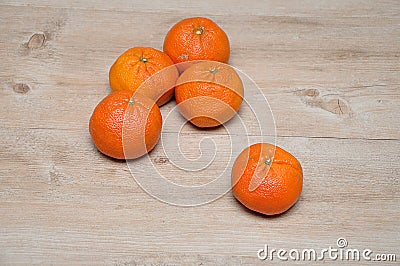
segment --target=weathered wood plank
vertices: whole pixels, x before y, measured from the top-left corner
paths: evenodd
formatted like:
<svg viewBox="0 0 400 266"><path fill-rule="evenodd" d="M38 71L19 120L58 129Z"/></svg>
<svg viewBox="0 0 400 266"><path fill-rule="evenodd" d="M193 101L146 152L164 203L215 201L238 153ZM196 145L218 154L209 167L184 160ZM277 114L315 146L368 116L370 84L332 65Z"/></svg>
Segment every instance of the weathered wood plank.
<svg viewBox="0 0 400 266"><path fill-rule="evenodd" d="M159 11L163 13L190 13L212 15L224 15L228 14L239 15L266 15L285 16L289 15L302 16L318 16L323 17L327 15L346 16L354 17L358 16L365 17L388 17L392 16L397 17L400 15L398 2L395 0L386 0L377 2L372 0L353 0L351 1L339 0L334 3L328 0L310 0L291 2L285 2L274 0L261 1L253 0L249 0L245 7L241 1L235 0L227 2L223 0L219 0L203 2L190 2L183 4L179 1L173 1L167 2L160 0L156 0L151 2L115 0L111 3L105 0L100 1L90 0L67 3L61 0L50 1L48 0L40 0L32 2L17 0L5 0L1 2L5 5L37 7L49 7L66 8L90 10L110 10L116 12L125 12L140 11L153 13Z"/></svg>
<svg viewBox="0 0 400 266"><path fill-rule="evenodd" d="M57 262L60 256L80 258L84 261L93 258L97 261L118 260L150 260L158 258L158 252L169 254L202 254L197 259L207 261L207 256L239 256L245 256L256 262L255 252L266 242L277 247L298 248L303 246L319 248L335 243L337 237L345 236L352 245L395 253L399 235L398 214L397 207L400 202L398 192L400 184L397 177L400 173L399 142L392 140L316 139L299 137L279 138L277 142L297 156L303 165L305 179L303 195L297 205L285 215L271 219L248 212L237 203L229 193L215 202L195 208L184 208L172 206L158 201L146 194L132 178L125 163L111 160L100 154L94 149L86 132L39 129L34 130L2 129L2 150L0 156L9 160L9 164L1 164L0 200L2 232L0 240L2 256L11 261L21 255L37 262L44 258L39 256L44 252ZM183 183L205 176L202 172L193 174L173 168L168 160L159 160L163 155L160 144L150 155L161 172L179 176L174 181ZM189 137L181 143L183 152L189 150L198 144L198 137ZM226 137L210 133L217 145L225 142ZM226 158L230 154L219 150ZM216 171L214 166L210 166L210 172ZM219 167L227 162L218 161ZM233 257L226 261L238 259Z"/></svg>
<svg viewBox="0 0 400 266"><path fill-rule="evenodd" d="M400 119L400 63L400 6L397 1L246 1L227 1L189 2L157 0L139 3L132 1L35 1L3 0L0 7L0 264L38 264L189 265L229 265L280 264L279 260L264 262L258 261L256 252L266 244L273 248L313 248L320 250L333 245L338 237L346 237L350 248L370 249L377 253L396 253L398 258L399 229ZM103 156L92 145L87 127L94 106L110 91L107 71L118 55L131 46L150 46L161 49L163 38L171 25L188 16L208 16L222 26L230 37L232 51L230 63L251 77L258 85L271 106L276 124L277 144L294 154L302 164L304 172L304 189L299 202L284 215L269 218L247 211L228 193L216 201L193 208L182 208L163 203L146 194L131 176L127 164ZM213 146L199 145L201 139L209 137L214 140L217 150L214 160L206 170L190 173L174 166L172 162L190 167L190 163L177 157L170 158L163 152L161 142L150 155L155 167L171 181L184 185L199 185L210 181L226 167L237 154L231 154L229 135L247 137L235 120L215 130L199 131L187 124L180 133L180 144L184 155L192 159L202 154L214 154ZM251 143L260 140L260 131L250 109L244 105L238 113L246 125ZM164 136L174 138L185 121L178 114L164 126ZM176 104L172 102L162 108L164 119ZM267 110L260 100L256 107ZM235 143L236 151L246 144ZM229 181L229 170L222 177ZM256 93L248 89L247 96Z"/></svg>
<svg viewBox="0 0 400 266"><path fill-rule="evenodd" d="M327 17L300 18L283 18L276 16L255 16L249 21L247 16L234 17L243 25L248 25L248 30L242 28L239 32L235 27L236 23L229 16L217 18L224 21L232 39L232 56L231 63L249 75L259 85L270 102L276 121L278 134L285 136L341 137L399 139L400 114L397 110L400 103L399 90L399 40L398 18L342 17L335 14ZM170 16L163 17L138 11L135 16L125 12L120 13L122 23L116 20L114 11L46 8L2 6L2 49L4 68L1 74L1 105L10 115L2 117L2 123L10 127L33 127L80 128L84 127L94 106L109 91L107 75L110 65L123 50L135 45L148 45L161 48L163 36L168 29ZM17 21L24 17L24 23L7 23L7 21ZM158 16L154 23L149 21ZM70 111L73 104L75 112ZM70 101L77 98L81 101ZM50 126L47 120L53 121Z"/></svg>

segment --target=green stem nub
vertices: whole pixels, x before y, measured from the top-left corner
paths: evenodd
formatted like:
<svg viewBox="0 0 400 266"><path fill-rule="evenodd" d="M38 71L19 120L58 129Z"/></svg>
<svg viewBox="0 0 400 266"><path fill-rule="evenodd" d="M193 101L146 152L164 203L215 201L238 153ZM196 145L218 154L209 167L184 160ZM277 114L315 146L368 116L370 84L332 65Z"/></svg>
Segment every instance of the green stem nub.
<svg viewBox="0 0 400 266"><path fill-rule="evenodd" d="M272 161L269 157L267 160L266 158L265 164L269 165L273 162Z"/></svg>
<svg viewBox="0 0 400 266"><path fill-rule="evenodd" d="M132 99L127 103L130 105L131 105L135 104L135 100L133 99Z"/></svg>
<svg viewBox="0 0 400 266"><path fill-rule="evenodd" d="M213 68L209 70L210 73L215 74L219 71L217 70L219 69Z"/></svg>
<svg viewBox="0 0 400 266"><path fill-rule="evenodd" d="M200 28L196 28L192 31L196 34L199 35L203 34L204 30L204 27L198 27Z"/></svg>
<svg viewBox="0 0 400 266"><path fill-rule="evenodd" d="M139 60L144 63L146 63L148 60L146 58L142 57L139 59Z"/></svg>

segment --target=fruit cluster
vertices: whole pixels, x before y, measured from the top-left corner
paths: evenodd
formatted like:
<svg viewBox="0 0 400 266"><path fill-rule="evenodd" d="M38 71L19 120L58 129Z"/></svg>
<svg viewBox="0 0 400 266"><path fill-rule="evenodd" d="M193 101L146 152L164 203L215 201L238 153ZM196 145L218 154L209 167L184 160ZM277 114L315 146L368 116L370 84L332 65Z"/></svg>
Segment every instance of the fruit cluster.
<svg viewBox="0 0 400 266"><path fill-rule="evenodd" d="M243 83L235 70L227 64L230 56L230 44L226 33L210 19L197 17L185 19L174 25L167 34L164 40L163 52L149 47L136 47L129 49L119 56L109 70L109 81L112 92L97 105L90 119L89 128L92 139L98 150L108 156L118 159L134 159L145 155L155 147L160 137L162 126L162 118L159 107L170 101L174 96L180 112L189 121L197 127L204 128L219 126L233 117L239 109L244 97ZM245 206L255 211L270 215L284 212L298 200L302 187L302 170L298 160L285 151L270 144L255 144L243 151L236 160L232 172L233 195Z"/></svg>

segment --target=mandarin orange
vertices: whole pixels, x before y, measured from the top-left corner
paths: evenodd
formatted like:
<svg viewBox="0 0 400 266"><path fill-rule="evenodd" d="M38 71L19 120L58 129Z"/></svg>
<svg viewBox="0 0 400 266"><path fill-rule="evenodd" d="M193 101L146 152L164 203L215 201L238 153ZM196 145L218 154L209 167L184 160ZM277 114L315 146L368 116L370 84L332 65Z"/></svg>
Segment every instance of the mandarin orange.
<svg viewBox="0 0 400 266"><path fill-rule="evenodd" d="M120 159L132 159L140 157L153 149L157 143L161 133L162 123L162 119L160 111L156 103L149 98L140 94L134 94L129 91L115 91L104 98L95 108L89 122L89 130L93 141L98 150L104 154L113 158Z"/></svg>
<svg viewBox="0 0 400 266"><path fill-rule="evenodd" d="M235 161L232 171L232 191L235 198L245 206L250 209L257 212L268 215L280 214L286 211L296 203L300 196L302 190L303 178L302 168L298 160L292 155L286 151L274 145L265 143L258 143L251 146L242 151Z"/></svg>

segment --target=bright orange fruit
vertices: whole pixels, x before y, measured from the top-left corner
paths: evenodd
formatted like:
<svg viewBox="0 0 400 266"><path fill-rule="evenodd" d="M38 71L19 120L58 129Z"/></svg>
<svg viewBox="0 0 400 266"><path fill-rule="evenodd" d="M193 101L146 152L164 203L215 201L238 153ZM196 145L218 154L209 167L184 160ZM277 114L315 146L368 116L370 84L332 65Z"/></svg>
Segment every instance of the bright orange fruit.
<svg viewBox="0 0 400 266"><path fill-rule="evenodd" d="M132 159L140 157L153 149L157 143L161 133L162 123L162 119L160 111L156 103L149 98L140 94L134 94L129 91L115 91L104 98L96 107L90 119L89 126L89 130L93 141L98 150L108 156L118 159Z"/></svg>
<svg viewBox="0 0 400 266"><path fill-rule="evenodd" d="M235 161L232 171L232 191L235 198L248 208L252 210L263 214L270 215L279 214L284 212L294 205L300 196L302 190L303 178L302 168L298 160L292 155L286 151L274 145L265 143L258 143L251 146L242 151Z"/></svg>
<svg viewBox="0 0 400 266"><path fill-rule="evenodd" d="M194 17L181 20L170 29L165 38L164 43L164 50L176 64L183 62L197 60L209 60L227 63L230 55L230 47L229 40L226 34L216 23L209 19L201 17ZM186 66L178 66L181 71L187 68Z"/></svg>
<svg viewBox="0 0 400 266"><path fill-rule="evenodd" d="M117 59L111 67L109 73L109 78L110 86L113 91L124 90L135 92L140 88L140 93L154 100L160 106L168 102L173 96L175 83L179 75L178 71L173 62L168 55L161 51L150 47L135 47L127 50Z"/></svg>
<svg viewBox="0 0 400 266"><path fill-rule="evenodd" d="M207 127L214 127L223 124L234 116L242 103L244 91L242 82L239 76L233 68L226 64L214 61L203 61L194 64L185 71L182 74L178 79L175 94L176 101L178 105L179 110L183 116L196 126L204 128Z"/></svg>

